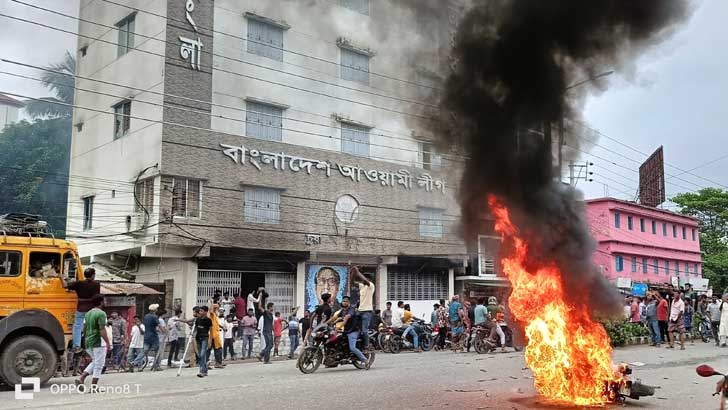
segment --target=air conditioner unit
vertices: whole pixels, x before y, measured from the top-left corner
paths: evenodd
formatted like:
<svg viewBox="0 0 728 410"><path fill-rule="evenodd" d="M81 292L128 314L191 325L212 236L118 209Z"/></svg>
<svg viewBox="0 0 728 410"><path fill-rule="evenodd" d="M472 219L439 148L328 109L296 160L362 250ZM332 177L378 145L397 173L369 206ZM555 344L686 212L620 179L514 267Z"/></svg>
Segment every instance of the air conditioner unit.
<svg viewBox="0 0 728 410"><path fill-rule="evenodd" d="M128 220L128 232L135 235L146 235L145 217L145 213L134 213L128 217L127 222Z"/></svg>

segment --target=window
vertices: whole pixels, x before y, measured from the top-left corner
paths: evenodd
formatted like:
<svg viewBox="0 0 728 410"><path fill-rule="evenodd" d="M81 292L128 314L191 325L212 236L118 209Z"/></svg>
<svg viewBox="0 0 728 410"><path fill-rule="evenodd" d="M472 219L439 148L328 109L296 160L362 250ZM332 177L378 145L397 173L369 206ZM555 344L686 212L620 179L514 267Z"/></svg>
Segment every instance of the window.
<svg viewBox="0 0 728 410"><path fill-rule="evenodd" d="M22 254L20 252L8 251L0 251L0 277L12 277L20 275L20 271Z"/></svg>
<svg viewBox="0 0 728 410"><path fill-rule="evenodd" d="M692 234L692 241L696 241L696 230L694 229L691 230Z"/></svg>
<svg viewBox="0 0 728 410"><path fill-rule="evenodd" d="M443 210L434 208L419 208L419 223L420 235L421 237L442 238L443 234Z"/></svg>
<svg viewBox="0 0 728 410"><path fill-rule="evenodd" d="M29 259L29 277L38 279L42 279L59 277L61 273L61 254L54 252L31 252Z"/></svg>
<svg viewBox="0 0 728 410"><path fill-rule="evenodd" d="M662 225L663 236L667 236L667 225L668 224L664 223Z"/></svg>
<svg viewBox="0 0 728 410"><path fill-rule="evenodd" d="M365 15L369 15L369 0L339 0L340 6L353 10L357 12Z"/></svg>
<svg viewBox="0 0 728 410"><path fill-rule="evenodd" d="M369 128L363 126L342 122L341 125L341 134L342 152L343 152L355 155L369 157Z"/></svg>
<svg viewBox="0 0 728 410"><path fill-rule="evenodd" d="M652 220L654 221L651 222L652 234L656 234L657 231L656 224L657 226L656 221Z"/></svg>
<svg viewBox="0 0 728 410"><path fill-rule="evenodd" d="M118 38L117 57L120 57L134 48L135 15L136 14L131 14L116 24L118 28Z"/></svg>
<svg viewBox="0 0 728 410"><path fill-rule="evenodd" d="M418 272L414 271L402 272L395 272L389 271L387 277L387 297L392 300L404 300L409 301L426 300L428 301L437 300L448 297L448 276L446 271L438 272Z"/></svg>
<svg viewBox="0 0 728 410"><path fill-rule="evenodd" d="M282 121L283 109L272 105L250 101L246 101L246 135L260 139L280 142L282 139Z"/></svg>
<svg viewBox="0 0 728 410"><path fill-rule="evenodd" d="M247 18L248 25L247 42L247 52L269 58L279 61L283 61L283 39L284 29L276 25L268 23L252 18Z"/></svg>
<svg viewBox="0 0 728 410"><path fill-rule="evenodd" d="M680 271L680 263L681 262L677 261L675 263L675 271L676 275L678 275L679 277Z"/></svg>
<svg viewBox="0 0 728 410"><path fill-rule="evenodd" d="M628 226L628 230L633 230L633 218L632 216L628 216L627 219Z"/></svg>
<svg viewBox="0 0 728 410"><path fill-rule="evenodd" d="M135 186L135 203L134 205L135 213L142 213L145 209L147 213L152 213L154 201L154 178L139 181Z"/></svg>
<svg viewBox="0 0 728 410"><path fill-rule="evenodd" d="M120 138L128 134L130 127L131 101L127 100L113 106L114 114L114 139Z"/></svg>
<svg viewBox="0 0 728 410"><path fill-rule="evenodd" d="M695 275L699 274L698 270L698 266L697 263L694 264L694 268L693 270L694 274L697 274Z"/></svg>
<svg viewBox="0 0 728 410"><path fill-rule="evenodd" d="M615 218L614 225L615 223L615 228L620 228L621 226L621 221L620 214L619 212L615 212Z"/></svg>
<svg viewBox="0 0 728 410"><path fill-rule="evenodd" d="M665 271L666 275L670 276L670 264L668 260L665 260Z"/></svg>
<svg viewBox="0 0 728 410"><path fill-rule="evenodd" d="M690 274L690 267L689 263L685 262L685 276L689 276Z"/></svg>
<svg viewBox="0 0 728 410"><path fill-rule="evenodd" d="M645 274L649 273L648 272L648 267L647 258L643 257L642 260L642 272Z"/></svg>
<svg viewBox="0 0 728 410"><path fill-rule="evenodd" d="M255 187L245 187L244 212L244 219L246 223L273 224L280 224L280 191L275 189L271 189Z"/></svg>
<svg viewBox="0 0 728 410"><path fill-rule="evenodd" d="M182 178L174 178L173 183L172 214L177 217L196 218L200 218L201 202L201 189L202 181L198 180Z"/></svg>
<svg viewBox="0 0 728 410"><path fill-rule="evenodd" d="M91 196L83 198L83 231L87 231L92 229L93 211L94 196Z"/></svg>
<svg viewBox="0 0 728 410"><path fill-rule="evenodd" d="M441 155L436 152L435 146L431 143L423 142L419 142L419 157L418 161L421 165L422 169L426 170L439 171L441 167Z"/></svg>
<svg viewBox="0 0 728 410"><path fill-rule="evenodd" d="M369 64L370 56L347 48L341 48L341 79L357 82L365 85L369 85Z"/></svg>
<svg viewBox="0 0 728 410"><path fill-rule="evenodd" d="M659 274L659 261L658 259L654 259L653 262L654 262L653 267L653 273L655 274Z"/></svg>
<svg viewBox="0 0 728 410"><path fill-rule="evenodd" d="M632 256L631 261L631 272L633 272L633 273L637 271L637 258L634 256Z"/></svg>
<svg viewBox="0 0 728 410"><path fill-rule="evenodd" d="M685 240L687 239L687 228L683 226L682 229L682 239Z"/></svg>
<svg viewBox="0 0 728 410"><path fill-rule="evenodd" d="M677 227L674 223L672 226L673 237L676 238L677 238Z"/></svg>
<svg viewBox="0 0 728 410"><path fill-rule="evenodd" d="M623 270L623 257L619 255L616 255L615 258L616 271L618 272L622 272Z"/></svg>
<svg viewBox="0 0 728 410"><path fill-rule="evenodd" d="M640 218L640 230L641 232L645 232L645 222L644 218Z"/></svg>

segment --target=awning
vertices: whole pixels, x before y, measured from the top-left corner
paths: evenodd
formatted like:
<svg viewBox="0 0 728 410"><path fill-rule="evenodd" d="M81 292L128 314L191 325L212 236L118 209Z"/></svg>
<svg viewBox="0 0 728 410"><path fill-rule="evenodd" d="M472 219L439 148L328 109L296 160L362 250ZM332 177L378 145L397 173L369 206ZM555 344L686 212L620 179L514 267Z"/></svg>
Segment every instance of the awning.
<svg viewBox="0 0 728 410"><path fill-rule="evenodd" d="M101 282L101 294L106 296L119 295L161 295L162 293L140 283L122 282Z"/></svg>

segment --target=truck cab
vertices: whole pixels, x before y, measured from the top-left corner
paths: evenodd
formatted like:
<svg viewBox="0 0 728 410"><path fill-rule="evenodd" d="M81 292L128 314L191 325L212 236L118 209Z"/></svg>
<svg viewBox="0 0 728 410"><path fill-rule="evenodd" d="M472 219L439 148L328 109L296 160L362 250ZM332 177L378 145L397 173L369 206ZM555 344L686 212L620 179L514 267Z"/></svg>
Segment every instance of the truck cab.
<svg viewBox="0 0 728 410"><path fill-rule="evenodd" d="M10 385L20 383L22 377L39 377L42 384L47 382L57 371L59 361L71 336L77 298L75 292L66 290L63 286L61 276L66 281L83 280L83 273L76 246L73 242L57 239L46 232L44 224L36 216L23 214L0 215L0 381Z"/></svg>

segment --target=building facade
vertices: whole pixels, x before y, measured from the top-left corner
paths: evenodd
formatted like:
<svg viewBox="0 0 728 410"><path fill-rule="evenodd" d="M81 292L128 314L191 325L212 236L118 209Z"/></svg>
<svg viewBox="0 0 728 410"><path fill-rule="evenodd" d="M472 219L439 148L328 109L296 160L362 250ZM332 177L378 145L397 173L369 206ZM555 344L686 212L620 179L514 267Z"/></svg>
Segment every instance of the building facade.
<svg viewBox="0 0 728 410"><path fill-rule="evenodd" d="M661 284L668 283L683 283L702 284L702 269L698 223L696 219L664 210L639 205L631 202L610 198L602 198L587 201L587 213L591 231L599 246L594 255L594 262L610 280L627 283L626 278L633 283Z"/></svg>
<svg viewBox="0 0 728 410"><path fill-rule="evenodd" d="M84 181L69 188L68 227L84 258L134 274L138 282L165 283L183 309L206 302L215 289L249 292L263 285L283 313L295 306L312 308L324 289L340 297L349 292L347 266L357 263L376 283L376 304L382 308L386 300L405 300L431 310L431 302L455 293L455 277L476 269L458 232L459 209L455 199L463 158L447 147L437 148L424 120L436 107L433 95L447 68L452 15L464 9L456 4L440 14L407 7L408 2L331 1L125 0L125 6L104 2L81 3L71 175ZM475 279L498 282L494 270Z"/></svg>
<svg viewBox="0 0 728 410"><path fill-rule="evenodd" d="M6 95L0 93L0 133L8 125L13 123L17 121L19 116L19 111L24 107L24 103L16 99Z"/></svg>

